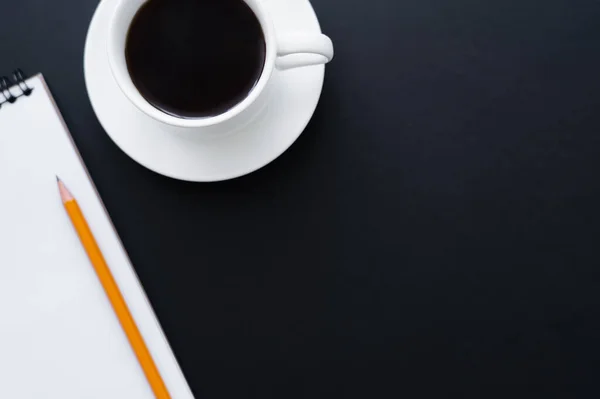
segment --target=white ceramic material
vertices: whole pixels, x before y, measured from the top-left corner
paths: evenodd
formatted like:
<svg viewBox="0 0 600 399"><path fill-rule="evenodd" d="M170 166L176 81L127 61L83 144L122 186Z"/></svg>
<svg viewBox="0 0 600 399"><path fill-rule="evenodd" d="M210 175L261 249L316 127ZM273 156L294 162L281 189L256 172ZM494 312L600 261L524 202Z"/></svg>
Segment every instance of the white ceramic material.
<svg viewBox="0 0 600 399"><path fill-rule="evenodd" d="M228 120L245 111L254 103L268 101L267 96L261 96L272 76L274 68L283 65L289 68L329 62L333 56L333 46L331 40L326 36L320 33L305 33L301 31L290 33L276 34L270 14L262 4L260 0L244 0L253 11L260 23L265 37L266 49L266 57L262 74L255 86L246 98L225 113L213 117L197 118L180 118L166 113L153 106L140 94L129 76L125 54L126 41L130 25L137 12L148 0L118 0L116 5L113 9L109 24L107 47L109 64L117 84L134 105L151 117L166 124L183 128L213 126ZM283 64L277 61L283 57L305 53L308 57L293 57L294 64ZM259 106L253 108L255 113L260 111L263 107ZM190 48L190 51L202 51L199 49Z"/></svg>
<svg viewBox="0 0 600 399"><path fill-rule="evenodd" d="M199 128L185 128L164 124L149 116L134 105L118 86L111 71L107 54L109 27L118 0L103 0L99 4L91 24L86 41L84 61L85 80L92 105L103 127L115 143L127 154L140 164L158 173L177 179L201 182L225 180L245 175L268 164L284 152L300 135L312 116L319 100L324 78L324 65L317 65L291 69L306 55L294 55L277 59L278 68L274 68L263 93L269 99L262 104L255 102L253 111L244 112L216 125ZM261 0L261 6L271 17L274 29L281 37L298 33L319 35L321 31L315 14L308 0ZM309 57L314 63L314 57Z"/></svg>

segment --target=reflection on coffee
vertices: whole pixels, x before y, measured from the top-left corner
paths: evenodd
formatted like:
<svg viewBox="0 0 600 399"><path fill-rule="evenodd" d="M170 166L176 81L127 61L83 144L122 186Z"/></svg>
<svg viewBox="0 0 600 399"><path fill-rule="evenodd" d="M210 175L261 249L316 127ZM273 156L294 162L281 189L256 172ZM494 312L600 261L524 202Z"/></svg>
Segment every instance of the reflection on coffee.
<svg viewBox="0 0 600 399"><path fill-rule="evenodd" d="M145 99L155 107L171 115L184 118L210 117L224 113L246 98L261 76L265 62L266 48L264 35L259 21L248 5L242 0L150 0L139 9L129 29L125 52L128 69L133 82Z"/></svg>

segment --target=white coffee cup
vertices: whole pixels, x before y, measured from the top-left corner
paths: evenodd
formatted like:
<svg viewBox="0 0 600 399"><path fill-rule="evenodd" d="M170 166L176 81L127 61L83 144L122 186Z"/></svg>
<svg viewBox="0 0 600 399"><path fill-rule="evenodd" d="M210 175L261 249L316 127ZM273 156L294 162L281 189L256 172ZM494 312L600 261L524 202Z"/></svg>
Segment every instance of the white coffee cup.
<svg viewBox="0 0 600 399"><path fill-rule="evenodd" d="M252 9L262 28L266 44L266 53L263 71L256 85L244 99L225 112L216 116L200 118L182 118L168 114L151 105L140 93L130 77L126 61L125 50L129 28L135 15L143 4L150 0L119 0L113 12L109 28L107 46L109 64L114 78L121 90L135 106L152 118L171 126L181 128L199 128L219 125L233 118L250 108L257 110L262 108L258 103L266 101L261 95L272 78L275 68L280 70L327 63L333 58L334 52L332 43L329 37L321 34L304 34L300 32L283 35L276 34L272 20L260 0L242 0ZM294 56L299 54L303 56Z"/></svg>

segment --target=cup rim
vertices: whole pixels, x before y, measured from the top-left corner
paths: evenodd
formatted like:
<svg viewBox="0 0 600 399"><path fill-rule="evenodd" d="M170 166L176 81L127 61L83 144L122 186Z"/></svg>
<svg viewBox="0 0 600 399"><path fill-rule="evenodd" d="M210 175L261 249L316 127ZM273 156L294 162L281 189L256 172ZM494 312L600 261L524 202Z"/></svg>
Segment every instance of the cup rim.
<svg viewBox="0 0 600 399"><path fill-rule="evenodd" d="M140 0L132 16L125 21L126 27L122 29L114 28L118 23L124 8L130 0L118 0L110 19L107 46L107 56L112 75L120 89L137 108L154 119L171 126L192 128L213 126L226 121L238 115L248 108L260 95L264 90L274 70L277 50L275 41L274 26L263 7L257 0L243 0L251 9L260 23L264 35L266 48L264 65L260 78L247 96L227 111L216 116L200 118L185 118L172 115L160 110L147 101L139 91L130 76L127 66L124 48L121 44L126 42L127 37L131 23L138 11L148 0ZM119 50L123 47L123 51Z"/></svg>

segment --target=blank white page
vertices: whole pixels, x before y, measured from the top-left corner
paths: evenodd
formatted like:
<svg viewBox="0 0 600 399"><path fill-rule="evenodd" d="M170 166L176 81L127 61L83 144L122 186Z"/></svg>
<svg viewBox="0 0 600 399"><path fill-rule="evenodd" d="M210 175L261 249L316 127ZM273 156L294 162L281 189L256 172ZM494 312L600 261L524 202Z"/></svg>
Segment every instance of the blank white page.
<svg viewBox="0 0 600 399"><path fill-rule="evenodd" d="M15 104L4 104L0 109L0 398L23 399L150 399L154 396L96 275L60 201L55 175L59 175L75 196L95 236L173 398L189 399L193 397L109 218L86 171L42 76L37 75L26 82L34 90L30 96L19 98Z"/></svg>

